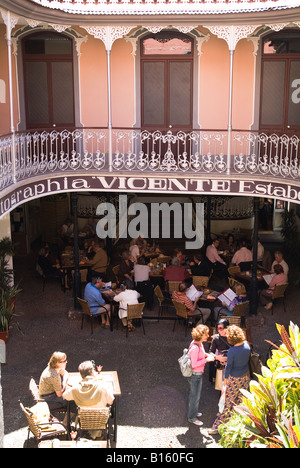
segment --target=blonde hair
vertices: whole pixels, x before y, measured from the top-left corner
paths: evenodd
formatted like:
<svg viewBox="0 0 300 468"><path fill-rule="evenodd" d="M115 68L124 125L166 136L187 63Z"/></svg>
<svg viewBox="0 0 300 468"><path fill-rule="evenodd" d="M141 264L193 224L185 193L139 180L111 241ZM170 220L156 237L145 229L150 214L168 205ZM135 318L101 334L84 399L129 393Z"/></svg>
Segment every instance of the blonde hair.
<svg viewBox="0 0 300 468"><path fill-rule="evenodd" d="M235 291L238 296L244 295L246 294L246 290L245 286L241 284L237 284L235 287Z"/></svg>
<svg viewBox="0 0 300 468"><path fill-rule="evenodd" d="M191 334L194 341L201 341L202 337L205 335L209 334L209 328L205 325L201 325L203 324L199 325L193 329Z"/></svg>
<svg viewBox="0 0 300 468"><path fill-rule="evenodd" d="M242 342L245 341L245 336L243 330L239 327L235 325L232 325L227 328L227 332L226 334L228 343L233 346Z"/></svg>
<svg viewBox="0 0 300 468"><path fill-rule="evenodd" d="M54 369L58 366L56 365L66 360L67 358L66 354L61 352L54 352L51 357L48 364L50 368Z"/></svg>

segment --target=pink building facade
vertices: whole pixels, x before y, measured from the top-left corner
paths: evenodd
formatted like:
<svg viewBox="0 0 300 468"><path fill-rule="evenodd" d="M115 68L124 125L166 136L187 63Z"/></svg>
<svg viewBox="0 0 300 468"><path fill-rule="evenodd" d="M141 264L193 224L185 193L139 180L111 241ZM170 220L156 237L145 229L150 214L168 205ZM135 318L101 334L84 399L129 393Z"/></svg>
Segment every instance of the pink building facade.
<svg viewBox="0 0 300 468"><path fill-rule="evenodd" d="M300 2L295 0L191 0L187 1L167 0L31 0L0 0L0 189L1 195L0 216L4 216L22 203L51 194L80 191L211 194L267 197L300 204Z"/></svg>

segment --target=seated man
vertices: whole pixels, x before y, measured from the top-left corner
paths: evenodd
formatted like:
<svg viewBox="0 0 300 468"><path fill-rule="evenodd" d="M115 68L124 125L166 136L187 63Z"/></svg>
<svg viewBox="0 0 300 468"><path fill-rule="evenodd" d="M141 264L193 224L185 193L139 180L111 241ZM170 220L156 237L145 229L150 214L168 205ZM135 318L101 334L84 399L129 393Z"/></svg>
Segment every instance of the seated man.
<svg viewBox="0 0 300 468"><path fill-rule="evenodd" d="M110 314L110 305L106 303L101 294L100 290L102 286L102 280L98 275L94 275L91 281L86 285L84 293L84 298L89 304L92 314L101 314L102 328L109 328L110 326L109 320Z"/></svg>
<svg viewBox="0 0 300 468"><path fill-rule="evenodd" d="M96 240L94 242L93 250L95 254L91 259L85 261L85 262L90 268L89 272L87 277L88 281L91 281L91 277L95 274L97 274L105 281L107 267L108 265L108 257L106 252L102 247L100 244L100 241Z"/></svg>
<svg viewBox="0 0 300 468"><path fill-rule="evenodd" d="M140 294L135 290L128 287L123 291L122 291L114 297L114 301L118 302L119 304L119 317L122 321L123 325L128 327L128 331L132 331L136 328L132 325L132 322L127 320L127 305L132 305L137 304L139 303L138 299L140 298Z"/></svg>
<svg viewBox="0 0 300 468"><path fill-rule="evenodd" d="M239 265L242 271L250 270L252 266L253 256L253 255L250 249L248 249L246 240L242 240L241 244L241 248L235 253L232 259L232 263L235 265Z"/></svg>
<svg viewBox="0 0 300 468"><path fill-rule="evenodd" d="M271 272L273 273L275 272L275 268L273 267L278 264L282 266L284 273L284 274L288 276L289 271L289 267L285 260L284 261L283 255L281 251L276 251L274 257L275 255L275 259L273 263L271 268Z"/></svg>
<svg viewBox="0 0 300 468"><path fill-rule="evenodd" d="M190 262L190 266L191 274L194 276L204 276L209 277L211 273L211 269L207 262L203 257L201 254L198 254L194 255L193 260L194 261Z"/></svg>
<svg viewBox="0 0 300 468"><path fill-rule="evenodd" d="M63 398L68 401L75 401L76 405L80 407L104 408L108 405L112 405L114 400L114 396L110 389L105 384L98 374L96 373L93 361L85 361L79 365L78 371L79 370L82 380L67 390L63 394ZM102 431L98 431L92 430L90 434L92 438L100 437Z"/></svg>
<svg viewBox="0 0 300 468"><path fill-rule="evenodd" d="M180 260L178 257L174 257L171 262L171 265L170 265L165 269L163 273L164 279L166 281L182 281L190 276L188 272L185 267L180 265Z"/></svg>
<svg viewBox="0 0 300 468"><path fill-rule="evenodd" d="M150 309L152 309L154 301L154 295L153 286L150 280L150 269L149 265L146 265L145 257L142 256L137 259L137 263L134 266L134 278L136 290L143 296L143 300L146 302L146 306Z"/></svg>
<svg viewBox="0 0 300 468"><path fill-rule="evenodd" d="M173 292L172 299L176 302L182 303L186 306L187 312L188 317L194 318L201 317L203 324L207 321L211 313L211 310L207 308L199 308L197 304L197 300L193 301L188 297L187 292L189 288L186 283L182 282L179 286L179 290Z"/></svg>

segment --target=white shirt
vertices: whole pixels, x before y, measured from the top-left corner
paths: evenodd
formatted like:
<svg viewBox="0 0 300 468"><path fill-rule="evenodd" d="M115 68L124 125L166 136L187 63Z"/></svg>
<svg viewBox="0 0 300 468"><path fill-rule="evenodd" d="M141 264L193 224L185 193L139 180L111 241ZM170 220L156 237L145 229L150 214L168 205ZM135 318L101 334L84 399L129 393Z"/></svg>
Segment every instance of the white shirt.
<svg viewBox="0 0 300 468"><path fill-rule="evenodd" d="M214 264L214 263L218 262L224 264L226 264L224 260L219 256L219 253L216 248L214 244L211 245L206 248L206 256L210 262Z"/></svg>
<svg viewBox="0 0 300 468"><path fill-rule="evenodd" d="M119 315L120 319L127 317L127 305L138 304L138 300L140 296L140 294L135 290L125 290L118 294L118 295L114 296L114 301L119 302Z"/></svg>
<svg viewBox="0 0 300 468"><path fill-rule="evenodd" d="M136 264L134 267L134 279L136 283L138 282L149 281L150 271L150 267L147 265L140 265Z"/></svg>

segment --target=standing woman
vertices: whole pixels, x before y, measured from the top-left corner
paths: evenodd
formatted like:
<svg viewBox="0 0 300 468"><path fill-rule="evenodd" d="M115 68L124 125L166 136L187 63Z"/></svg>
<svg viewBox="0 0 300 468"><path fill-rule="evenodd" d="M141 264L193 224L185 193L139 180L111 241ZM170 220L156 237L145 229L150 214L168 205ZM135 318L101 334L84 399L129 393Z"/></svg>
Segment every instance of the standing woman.
<svg viewBox="0 0 300 468"><path fill-rule="evenodd" d="M224 385L226 385L225 402L224 410L216 419L212 427L208 432L210 434L218 434L218 427L222 424L227 422L234 407L240 403L242 396L240 389L248 389L250 381L249 363L250 351L250 347L244 336L242 329L234 325L228 327L227 336L228 343L232 346L228 351L227 360L225 371L225 376Z"/></svg>
<svg viewBox="0 0 300 468"><path fill-rule="evenodd" d="M209 362L213 360L212 356L205 352L203 345L203 342L207 341L209 334L209 328L206 326L201 324L192 330L192 336L193 340L189 348L189 352L191 359L191 364L193 371L192 376L188 378L190 389L188 404L188 422L201 426L204 424L198 418L202 416L202 413L199 413L199 405L202 387L204 369L206 362Z"/></svg>

